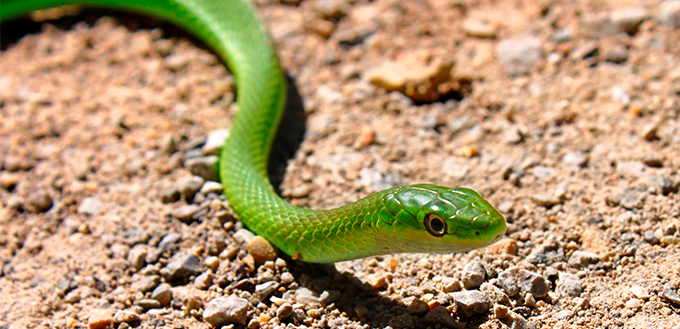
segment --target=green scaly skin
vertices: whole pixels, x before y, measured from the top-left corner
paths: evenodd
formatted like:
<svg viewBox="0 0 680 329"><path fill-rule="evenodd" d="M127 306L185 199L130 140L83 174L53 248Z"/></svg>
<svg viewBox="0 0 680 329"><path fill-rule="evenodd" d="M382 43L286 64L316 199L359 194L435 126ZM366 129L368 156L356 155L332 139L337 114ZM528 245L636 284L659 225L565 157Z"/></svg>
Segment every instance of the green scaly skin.
<svg viewBox="0 0 680 329"><path fill-rule="evenodd" d="M246 226L295 259L316 263L328 263L377 255L407 252L447 252L464 251L486 246L500 239L505 234L506 224L501 214L475 191L464 188L450 188L425 184L397 187L378 192L348 205L333 210L314 210L295 207L286 202L276 194L268 179L266 168L271 145L282 114L286 90L284 76L272 42L264 26L248 3L242 0L22 0L6 0L0 2L0 21L34 10L73 4L126 10L167 20L190 31L208 45L229 64L238 84L239 111L232 124L231 133L222 149L220 164L221 179L231 206ZM425 227L430 222L431 231Z"/></svg>

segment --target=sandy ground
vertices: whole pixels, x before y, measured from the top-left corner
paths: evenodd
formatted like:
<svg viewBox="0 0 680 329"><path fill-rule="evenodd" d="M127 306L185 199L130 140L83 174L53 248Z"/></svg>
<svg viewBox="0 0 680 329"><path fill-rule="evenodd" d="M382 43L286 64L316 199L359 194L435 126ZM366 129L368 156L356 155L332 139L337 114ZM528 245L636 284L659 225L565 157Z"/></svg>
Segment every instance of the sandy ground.
<svg viewBox="0 0 680 329"><path fill-rule="evenodd" d="M680 41L680 1L373 1L322 0L283 4L263 1L257 8L270 28L300 104L292 120L305 127L283 132L274 165L282 194L298 205L324 209L341 205L388 186L420 182L473 187L500 209L510 223L507 238L491 248L461 254L384 256L326 266L304 264L283 256L268 262L256 262L245 246L251 238L233 218L217 186L196 177L190 161L203 161L206 137L229 125L234 111L234 78L208 49L171 25L128 14L74 9L48 12L2 25L0 73L0 328L130 328L208 328L212 326L275 328L680 328Z"/></svg>

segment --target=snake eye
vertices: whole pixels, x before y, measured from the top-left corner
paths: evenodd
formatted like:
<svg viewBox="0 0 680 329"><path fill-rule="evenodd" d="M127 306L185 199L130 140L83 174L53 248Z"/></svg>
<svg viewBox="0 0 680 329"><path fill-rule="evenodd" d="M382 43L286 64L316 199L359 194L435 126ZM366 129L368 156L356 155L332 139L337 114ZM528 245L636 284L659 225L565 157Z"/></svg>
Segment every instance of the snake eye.
<svg viewBox="0 0 680 329"><path fill-rule="evenodd" d="M446 224L442 218L439 215L431 213L426 215L424 219L424 224L428 232L432 235L436 237L441 237L446 234Z"/></svg>

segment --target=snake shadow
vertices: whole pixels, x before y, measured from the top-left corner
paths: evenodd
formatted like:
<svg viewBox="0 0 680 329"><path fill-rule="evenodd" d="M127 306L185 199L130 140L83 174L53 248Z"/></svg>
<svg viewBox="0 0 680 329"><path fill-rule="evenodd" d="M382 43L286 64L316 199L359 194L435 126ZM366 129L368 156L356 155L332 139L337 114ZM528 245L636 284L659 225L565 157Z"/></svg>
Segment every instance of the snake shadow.
<svg viewBox="0 0 680 329"><path fill-rule="evenodd" d="M370 327L418 328L426 326L421 317L409 316L407 306L396 300L383 296L370 285L348 272L341 272L333 265L320 265L294 261L284 256L287 260L291 271L299 285L317 293L328 291L333 292L321 301L327 308L331 304L352 320ZM268 165L270 180L276 191L281 195L281 185L284 179L288 163L295 157L305 137L307 120L304 103L293 77L287 74L287 96L285 110L273 144ZM186 38L199 48L210 50L206 45L189 33L171 24L164 21L122 11L86 8L74 15L67 15L48 22L60 30L69 30L83 21L91 27L101 18L105 16L114 18L117 23L131 30L162 28L162 38ZM25 18L17 18L0 23L0 50L5 51L25 36L42 32L45 22L38 22Z"/></svg>

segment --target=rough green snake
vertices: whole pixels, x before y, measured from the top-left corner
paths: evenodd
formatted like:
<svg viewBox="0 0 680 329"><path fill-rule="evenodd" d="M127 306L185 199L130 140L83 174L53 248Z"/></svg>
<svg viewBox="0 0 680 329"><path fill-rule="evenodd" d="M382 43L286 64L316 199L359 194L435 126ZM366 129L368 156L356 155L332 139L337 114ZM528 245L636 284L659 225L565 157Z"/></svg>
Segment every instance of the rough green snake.
<svg viewBox="0 0 680 329"><path fill-rule="evenodd" d="M284 75L272 41L268 33L249 3L243 0L5 0L0 3L0 21L34 10L71 4L127 10L167 20L191 32L213 49L229 66L236 78L239 110L233 121L230 136L222 147L219 170L225 193L231 206L246 226L266 239L294 259L317 263L337 262L376 255L409 252L447 252L464 251L486 246L500 239L506 231L506 223L502 215L475 191L467 188L451 188L425 184L396 187L378 192L345 206L329 210L313 210L292 206L276 194L269 180L266 169L271 145L283 111L286 89Z"/></svg>

